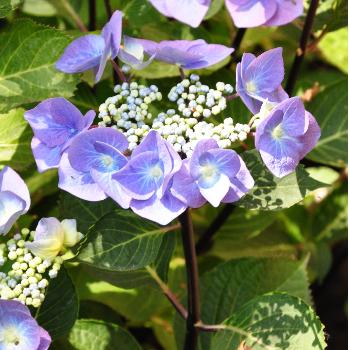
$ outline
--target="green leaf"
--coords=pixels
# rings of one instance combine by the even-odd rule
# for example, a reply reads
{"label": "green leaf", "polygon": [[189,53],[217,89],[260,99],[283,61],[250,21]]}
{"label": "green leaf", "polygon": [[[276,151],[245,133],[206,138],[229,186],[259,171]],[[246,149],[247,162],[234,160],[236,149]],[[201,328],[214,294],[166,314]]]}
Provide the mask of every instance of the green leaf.
{"label": "green leaf", "polygon": [[343,80],[325,88],[322,92],[318,94],[308,106],[309,111],[316,117],[321,129],[321,137],[314,150],[307,155],[308,159],[324,164],[339,167],[345,167],[348,156],[347,150],[348,146],[347,140],[348,130],[348,120],[347,101],[348,97],[347,86],[347,80]]}
{"label": "green leaf", "polygon": [[213,253],[223,258],[228,259],[232,258],[231,254],[234,247],[238,242],[245,242],[246,245],[246,240],[252,239],[261,233],[274,222],[277,216],[277,213],[272,211],[264,212],[266,211],[249,210],[236,207],[224,224],[217,232],[214,237],[214,245],[212,249]]}
{"label": "green leaf", "polygon": [[245,342],[247,347],[257,350],[323,350],[326,346],[323,328],[324,328],[312,309],[300,299],[286,294],[279,294],[275,293],[257,297],[246,304],[235,314],[225,321],[226,330],[216,333],[213,339],[211,350],[220,350],[237,349],[241,343]]}
{"label": "green leaf", "polygon": [[324,200],[320,204],[316,209],[316,213],[312,216],[310,225],[312,233],[312,237],[315,237],[316,242],[323,241],[337,241],[340,239],[344,239],[347,237],[348,227],[348,197],[347,195],[348,191],[347,184],[343,183],[341,187],[337,189],[333,192]]}
{"label": "green leaf", "polygon": [[347,26],[348,21],[347,18],[348,9],[348,5],[346,0],[325,0],[320,3],[316,13],[314,24],[314,30],[320,30],[325,27],[327,31],[334,31],[343,27]]}
{"label": "green leaf", "polygon": [[6,17],[6,16],[10,14],[10,12],[16,9],[24,0],[0,0],[0,18]]}
{"label": "green leaf", "polygon": [[118,313],[134,323],[139,325],[150,320],[152,316],[156,315],[164,309],[169,307],[170,305],[163,293],[152,286],[142,286],[139,288],[127,289],[118,287],[102,280],[94,274],[80,266],[72,270],[72,277],[77,289],[80,300],[91,300],[100,302],[108,306]]}
{"label": "green leaf", "polygon": [[133,336],[128,332],[115,324],[94,320],[82,320],[77,321],[70,333],[68,339],[70,344],[77,350],[120,350],[124,349],[131,350],[141,350],[140,346]]}
{"label": "green leaf", "polygon": [[27,167],[34,163],[34,159],[32,153],[30,145],[32,137],[32,132],[28,124],[23,117],[24,111],[23,109],[15,109],[6,114],[0,114],[0,165],[7,165],[19,170]]}
{"label": "green leaf", "polygon": [[11,0],[0,0],[0,18],[8,16],[6,15],[12,11]]}
{"label": "green leaf", "polygon": [[56,339],[66,334],[73,327],[78,315],[78,300],[74,286],[66,270],[62,267],[58,275],[55,279],[51,280],[47,291],[45,299],[42,305],[37,311],[36,318],[39,324],[46,330],[47,330],[52,338]]}
{"label": "green leaf", "polygon": [[55,64],[70,40],[61,32],[55,29],[36,24],[30,20],[25,19],[17,21],[0,34],[0,42],[4,44],[0,49],[0,111],[6,111],[14,107],[28,103],[39,101],[50,97],[59,96],[68,97],[72,95],[78,80],[78,76],[65,74],[56,70]]}
{"label": "green leaf", "polygon": [[237,203],[240,206],[249,209],[272,210],[279,210],[288,208],[303,200],[306,195],[318,188],[327,186],[326,185],[312,178],[303,167],[301,164],[297,167],[296,171],[282,178],[277,178],[270,173],[263,163],[259,153],[255,150],[251,151],[243,152],[242,156],[255,181],[255,184],[252,190]]}
{"label": "green leaf", "polygon": [[[90,265],[85,265],[80,267],[86,272],[116,286],[127,289],[139,287],[143,285],[151,285],[156,288],[158,287],[156,283],[145,268],[132,271],[114,271],[95,268]],[[164,236],[157,256],[155,260],[152,264],[160,278],[166,283],[167,278],[170,260],[172,256],[175,245],[176,238],[174,234],[169,234]]]}
{"label": "green leaf", "polygon": [[224,4],[224,0],[213,0],[211,4],[207,13],[206,14],[204,19],[207,20],[214,16],[220,11]]}
{"label": "green leaf", "polygon": [[47,17],[49,17],[57,15],[57,12],[54,6],[49,3],[48,1],[44,0],[25,0],[24,5],[23,3],[22,11],[27,14],[34,16]]}
{"label": "green leaf", "polygon": [[[201,280],[202,318],[204,323],[209,324],[217,324],[222,322],[231,315],[237,312],[242,305],[259,295],[274,291],[286,292],[297,297],[301,298],[309,304],[311,300],[308,285],[306,266],[306,261],[295,261],[284,259],[260,259],[250,258],[248,259],[233,260],[219,265],[204,275]],[[201,337],[201,341],[202,349],[208,349],[210,344],[211,336],[207,334]]]}
{"label": "green leaf", "polygon": [[168,232],[177,228],[177,226],[171,226],[163,227],[147,220],[141,218],[132,212],[121,209],[117,209],[111,213],[104,216],[89,230],[86,244],[81,250],[77,259],[81,262],[89,264],[102,269],[120,271],[136,270],[146,266],[154,262],[159,252],[164,235],[174,233]]}
{"label": "green leaf", "polygon": [[[338,30],[327,34],[320,42],[318,46],[321,50],[322,54],[328,62],[338,68],[345,73],[348,73],[348,28],[342,28]],[[337,54],[333,55],[334,51]]]}

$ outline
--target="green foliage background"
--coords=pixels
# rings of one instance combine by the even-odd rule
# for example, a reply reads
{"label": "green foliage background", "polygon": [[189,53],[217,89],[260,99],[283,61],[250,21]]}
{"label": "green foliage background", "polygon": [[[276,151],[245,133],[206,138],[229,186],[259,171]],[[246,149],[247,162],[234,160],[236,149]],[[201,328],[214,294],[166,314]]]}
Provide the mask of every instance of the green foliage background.
{"label": "green foliage background", "polygon": [[[64,218],[77,218],[79,230],[86,234],[85,242],[79,249],[77,258],[66,266],[50,289],[47,300],[35,316],[54,338],[53,349],[154,349],[155,344],[169,350],[179,349],[183,336],[183,324],[154,281],[154,273],[169,285],[179,298],[185,299],[186,287],[183,256],[178,239],[178,225],[164,228],[117,208],[115,203],[109,200],[97,203],[84,202],[57,190],[57,172],[38,173],[30,149],[32,132],[23,118],[23,112],[48,97],[65,96],[83,112],[97,108],[112,92],[113,82],[111,68],[106,70],[102,81],[93,88],[92,74],[67,75],[57,71],[54,66],[57,59],[71,40],[81,34],[76,28],[74,17],[79,15],[84,23],[88,24],[88,0],[0,0],[0,165],[8,165],[19,171],[29,186],[33,202],[30,214],[22,218],[23,225],[30,225],[40,217],[55,215]],[[229,218],[218,231],[209,250],[199,256],[203,321],[209,324],[227,324],[227,330],[216,334],[206,333],[200,337],[200,349],[205,350],[237,349],[244,341],[258,349],[325,349],[323,327],[312,309],[314,305],[309,285],[321,285],[331,268],[333,247],[346,239],[347,231],[347,24],[347,3],[343,0],[322,0],[315,20],[313,38],[321,37],[308,53],[296,85],[296,94],[302,96],[308,109],[316,118],[322,130],[321,140],[295,172],[283,179],[276,179],[266,170],[255,151],[244,152],[243,156],[256,181],[256,187],[237,204]],[[195,29],[163,17],[145,0],[112,0],[112,8],[124,11],[124,34],[155,40],[188,39],[202,38],[211,43],[231,44],[236,32],[222,0],[214,0],[203,24]],[[277,46],[282,46],[286,73],[291,65],[304,21],[303,17],[288,25],[276,28],[261,27],[248,30],[239,51],[257,54]],[[156,62],[138,73],[136,78],[147,84],[156,83],[165,94],[179,79],[178,68]],[[235,66],[226,61],[201,72],[204,82],[213,85],[219,80],[235,84]],[[207,229],[220,210],[207,206],[192,212],[198,237]],[[251,115],[239,100],[231,102],[227,113],[237,122],[246,122]],[[101,28],[107,20],[102,0],[97,0],[97,28]],[[165,99],[157,107],[159,111],[169,106]]]}

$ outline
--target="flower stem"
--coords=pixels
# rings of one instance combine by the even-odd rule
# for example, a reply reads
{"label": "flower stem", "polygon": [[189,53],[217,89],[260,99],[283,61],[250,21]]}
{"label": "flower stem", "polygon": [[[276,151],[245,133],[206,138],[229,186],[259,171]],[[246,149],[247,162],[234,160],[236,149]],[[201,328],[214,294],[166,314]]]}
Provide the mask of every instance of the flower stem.
{"label": "flower stem", "polygon": [[240,46],[246,32],[247,28],[239,28],[233,41],[232,46],[235,50],[235,52],[239,50]]}
{"label": "flower stem", "polygon": [[186,77],[185,73],[182,67],[179,67],[180,76],[183,81]]}
{"label": "flower stem", "polygon": [[64,11],[69,15],[81,32],[88,32],[88,30],[82,20],[71,5],[67,0],[61,0],[60,3],[61,6]]}
{"label": "flower stem", "polygon": [[190,211],[188,209],[178,217],[182,227],[181,231],[184,254],[186,264],[187,280],[188,316],[186,322],[186,335],[183,350],[195,350],[197,346],[199,330],[195,325],[200,321],[200,307],[199,284],[197,260],[195,249],[194,233]]}
{"label": "flower stem", "polygon": [[171,291],[167,284],[163,282],[157,273],[155,269],[154,269],[147,265],[146,269],[151,276],[157,283],[166,297],[174,307],[179,314],[183,319],[187,319],[188,313],[184,306],[183,306],[177,298],[175,294]]}
{"label": "flower stem", "polygon": [[127,79],[122,71],[116,62],[112,59],[109,61],[111,61],[113,68],[116,74],[120,81],[125,82],[127,82]]}
{"label": "flower stem", "polygon": [[96,30],[96,0],[89,0],[89,23],[88,27],[89,31],[93,31]]}
{"label": "flower stem", "polygon": [[111,5],[110,0],[104,0],[105,8],[108,19],[110,19],[112,15],[113,12],[112,9]]}
{"label": "flower stem", "polygon": [[196,252],[198,255],[204,253],[210,249],[212,245],[212,239],[215,234],[223,225],[229,217],[233,211],[235,207],[231,204],[226,204],[206,230],[200,237],[196,245]]}
{"label": "flower stem", "polygon": [[316,12],[320,0],[311,0],[309,8],[301,35],[298,49],[296,51],[296,55],[290,72],[286,86],[286,92],[290,95],[292,95],[295,85],[297,79],[299,74],[301,65],[303,60],[306,53],[308,40],[310,36]]}
{"label": "flower stem", "polygon": [[238,53],[240,46],[246,32],[247,28],[239,28],[234,38],[232,44],[232,48],[233,46],[234,50],[231,55],[232,61],[235,62],[237,61]]}

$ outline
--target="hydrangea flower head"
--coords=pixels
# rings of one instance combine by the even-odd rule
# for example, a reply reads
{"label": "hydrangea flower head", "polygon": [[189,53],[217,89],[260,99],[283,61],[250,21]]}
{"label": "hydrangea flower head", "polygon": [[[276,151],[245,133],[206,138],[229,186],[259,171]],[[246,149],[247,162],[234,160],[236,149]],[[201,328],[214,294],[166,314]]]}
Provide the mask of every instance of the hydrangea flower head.
{"label": "hydrangea flower head", "polygon": [[30,196],[29,191],[26,185],[22,179],[14,170],[9,167],[4,167],[0,174],[0,234],[6,234],[11,228],[14,223],[19,217],[21,215],[27,212],[30,206]]}
{"label": "hydrangea flower head", "polygon": [[155,59],[161,61],[177,65],[185,69],[197,69],[206,68],[215,64],[221,61],[230,55],[234,50],[233,48],[229,48],[223,45],[215,44],[209,44],[201,39],[191,41],[185,40],[162,41],[158,43],[153,41],[142,39],[135,39],[143,46],[144,52],[151,56],[155,55]]}
{"label": "hydrangea flower head", "polygon": [[309,112],[305,111],[304,106],[299,97],[293,97],[282,102],[275,107],[269,115],[257,126],[255,138],[256,149],[260,152],[262,158],[268,169],[277,177],[282,177],[287,175],[295,170],[299,162],[316,144],[320,136],[320,129],[315,119]]}
{"label": "hydrangea flower head", "polygon": [[47,259],[51,260],[61,253],[65,252],[66,248],[71,248],[81,240],[83,236],[80,232],[77,231],[76,223],[76,219],[66,219],[61,222],[57,219],[53,217],[42,218],[39,222],[36,228],[33,242],[26,242],[26,247],[35,255],[43,259]]}
{"label": "hydrangea flower head", "polygon": [[174,177],[171,191],[176,197],[185,202],[189,206],[195,208],[202,206],[207,201],[216,208],[221,202],[228,203],[237,201],[253,187],[254,181],[247,169],[245,164],[235,151],[226,149],[220,149],[216,141],[212,139],[207,139],[198,142],[191,158],[184,161],[180,171]]}
{"label": "hydrangea flower head", "polygon": [[165,16],[172,18],[189,25],[193,27],[198,27],[204,18],[210,6],[211,0],[150,0],[153,6],[161,13]]}
{"label": "hydrangea flower head", "polygon": [[261,54],[260,56],[256,57],[252,54],[248,53],[244,53],[240,64],[238,63],[236,71],[236,88],[237,92],[245,104],[252,113],[256,114],[260,111],[263,101],[267,100],[271,103],[278,103],[288,98],[288,96],[281,86],[281,83],[284,77],[284,68],[282,54],[282,48],[275,48]]}
{"label": "hydrangea flower head", "polygon": [[25,112],[24,117],[29,123],[33,130],[34,134],[31,145],[34,157],[39,171],[41,172],[51,168],[58,167],[62,154],[76,135],[82,131],[88,129],[91,125],[95,116],[95,111],[88,111],[85,116],[72,104],[64,98],[51,98],[42,102],[32,109]]}
{"label": "hydrangea flower head", "polygon": [[35,319],[31,315],[29,309],[18,301],[6,300],[0,300],[0,348],[3,350],[47,350],[49,347],[51,342],[51,338],[45,330],[39,326]]}
{"label": "hydrangea flower head", "polygon": [[113,180],[113,174],[117,172],[127,164],[127,158],[122,154],[128,149],[128,142],[126,137],[120,132],[112,128],[101,127],[88,130],[82,133],[75,138],[67,151],[67,156],[63,156],[59,171],[60,178],[59,187],[83,199],[94,201],[105,199],[107,195],[114,199],[124,208],[128,208],[130,199],[124,192],[120,186]]}
{"label": "hydrangea flower head", "polygon": [[280,26],[291,22],[302,14],[303,10],[303,0],[225,0],[226,6],[236,26],[240,28],[258,27],[262,25],[269,26]]}
{"label": "hydrangea flower head", "polygon": [[107,24],[103,27],[101,35],[89,34],[76,39],[67,47],[62,55],[56,63],[56,68],[61,71],[67,73],[80,73],[93,68],[96,75],[96,83],[100,80],[106,65],[108,59],[113,59],[117,56],[120,46],[122,30],[122,12],[116,10]]}
{"label": "hydrangea flower head", "polygon": [[112,177],[123,186],[132,199],[130,205],[131,209],[139,215],[162,224],[166,224],[172,220],[185,210],[186,206],[169,192],[173,176],[181,168],[181,158],[171,145],[166,141],[155,131],[151,130],[138,147],[133,152],[127,165]]}

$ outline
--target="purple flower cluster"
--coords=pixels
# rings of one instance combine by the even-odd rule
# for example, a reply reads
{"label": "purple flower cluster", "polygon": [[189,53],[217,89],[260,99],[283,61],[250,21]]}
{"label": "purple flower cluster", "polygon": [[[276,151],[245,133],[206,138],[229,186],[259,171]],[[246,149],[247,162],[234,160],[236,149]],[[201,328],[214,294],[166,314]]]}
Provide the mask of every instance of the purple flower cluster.
{"label": "purple flower cluster", "polygon": [[284,75],[284,68],[281,48],[275,48],[264,53],[257,57],[249,53],[244,53],[241,63],[237,64],[236,77],[236,90],[242,100],[252,113],[259,117],[255,135],[255,145],[268,169],[276,176],[283,177],[294,171],[299,162],[316,144],[320,136],[320,129],[315,119],[309,112],[305,111],[303,104],[299,97],[289,98],[281,85]]}
{"label": "purple flower cluster", "polygon": [[[291,22],[302,14],[303,10],[303,0],[225,0],[226,6],[236,26],[242,28],[255,27],[263,25],[266,26],[280,26]],[[204,18],[211,4],[211,0],[150,0],[154,7],[165,16],[172,18],[189,25],[193,27],[198,27]]]}
{"label": "purple flower cluster", "polygon": [[0,300],[0,348],[5,350],[9,349],[28,350],[47,350],[51,343],[51,337],[45,330],[38,325],[36,321],[31,315],[29,309],[18,301],[6,300]]}
{"label": "purple flower cluster", "polygon": [[[90,69],[94,70],[96,77],[96,83],[100,80],[108,60],[118,57],[125,63],[135,69],[142,69],[151,63],[154,59],[177,65],[183,68],[190,69],[195,69],[206,68],[223,60],[233,52],[233,49],[222,45],[212,44],[208,44],[203,40],[199,40],[189,41],[185,40],[163,41],[159,43],[153,41],[124,37],[124,44],[121,48],[122,24],[122,12],[116,10],[109,22],[103,28],[101,35],[89,34],[81,37],[73,41],[66,49],[56,64],[56,68],[61,71],[67,73],[79,73]],[[145,54],[149,56],[148,60],[145,60]]]}

